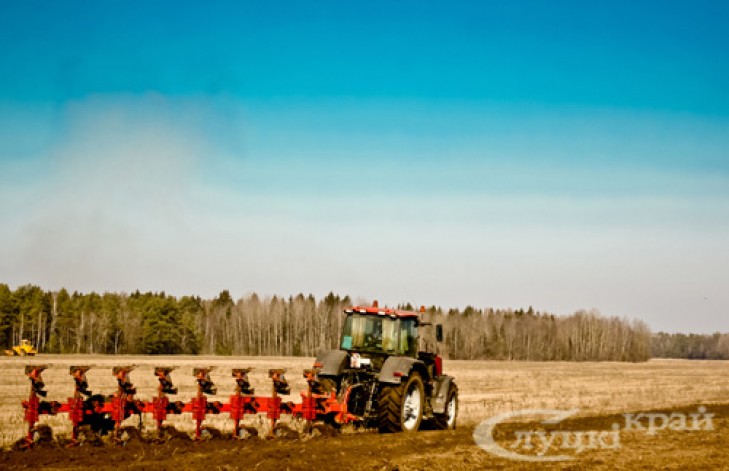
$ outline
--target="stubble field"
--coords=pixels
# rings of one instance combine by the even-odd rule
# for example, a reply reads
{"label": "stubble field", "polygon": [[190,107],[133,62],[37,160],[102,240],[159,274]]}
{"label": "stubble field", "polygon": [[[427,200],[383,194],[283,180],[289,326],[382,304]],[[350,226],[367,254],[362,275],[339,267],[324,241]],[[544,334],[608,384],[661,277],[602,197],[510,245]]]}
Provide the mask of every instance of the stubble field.
{"label": "stubble field", "polygon": [[[459,429],[452,432],[421,432],[417,434],[388,436],[347,430],[337,436],[264,441],[256,438],[242,442],[214,441],[203,443],[129,444],[123,446],[59,448],[53,447],[20,452],[4,452],[0,457],[0,468],[19,469],[39,467],[69,469],[88,467],[142,469],[308,469],[463,469],[553,467],[562,468],[718,468],[729,467],[729,362],[713,361],[653,360],[646,363],[554,363],[474,361],[445,361],[445,370],[456,377],[459,388]],[[117,387],[110,368],[115,365],[137,365],[131,376],[141,400],[152,399],[158,383],[152,372],[155,366],[178,366],[171,376],[180,391],[176,399],[188,401],[197,391],[191,368],[199,366],[216,366],[211,375],[220,393],[210,399],[227,401],[235,386],[229,370],[252,365],[251,381],[258,395],[268,395],[271,387],[266,372],[273,367],[288,367],[287,377],[292,386],[291,400],[299,402],[299,392],[306,386],[300,372],[314,362],[312,358],[236,357],[63,356],[43,355],[33,359],[3,358],[0,382],[0,443],[6,448],[24,435],[21,401],[28,395],[28,382],[22,371],[27,363],[49,364],[43,375],[49,399],[64,402],[74,388],[67,369],[71,365],[94,365],[86,375],[94,393],[111,394]],[[546,447],[543,440],[550,430],[537,416],[505,419],[491,430],[495,443],[502,449],[530,459],[500,457],[477,446],[472,433],[483,420],[527,409],[577,410],[574,416],[560,424],[562,437],[576,438],[581,431],[595,431],[602,438],[591,442],[588,433],[583,446],[569,448],[558,439]],[[41,422],[50,425],[59,438],[71,432],[66,413],[55,417],[41,417]],[[194,426],[189,414],[170,417],[169,422],[179,430],[191,432]],[[208,423],[226,434],[232,432],[232,422],[223,415],[211,418]],[[624,413],[653,413],[628,427]],[[265,436],[268,424],[261,418],[246,419]],[[697,428],[691,420],[702,405],[712,417],[700,416]],[[524,440],[524,430],[542,432],[534,437],[532,446]],[[654,430],[636,430],[637,423],[647,427],[649,420],[654,420]],[[607,439],[609,431],[619,434],[619,446]],[[536,461],[555,456],[568,459],[556,462]],[[145,430],[154,430],[151,418],[145,419]]]}

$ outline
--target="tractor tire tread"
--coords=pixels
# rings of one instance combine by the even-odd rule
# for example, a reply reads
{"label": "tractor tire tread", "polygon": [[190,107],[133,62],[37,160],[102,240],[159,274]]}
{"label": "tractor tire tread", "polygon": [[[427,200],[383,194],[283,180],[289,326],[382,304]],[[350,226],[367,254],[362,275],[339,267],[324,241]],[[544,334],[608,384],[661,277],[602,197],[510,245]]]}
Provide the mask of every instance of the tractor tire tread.
{"label": "tractor tire tread", "polygon": [[[378,399],[377,427],[380,433],[394,433],[403,431],[402,418],[402,409],[408,386],[412,381],[416,381],[420,382],[420,387],[422,392],[422,380],[417,372],[413,372],[408,379],[395,386],[384,386],[381,390]],[[421,400],[425,398],[421,397]]]}
{"label": "tractor tire tread", "polygon": [[400,419],[402,403],[403,403],[404,390],[405,384],[395,386],[389,386],[383,387],[380,393],[378,401],[379,406],[378,411],[377,425],[380,433],[393,433],[401,430]]}

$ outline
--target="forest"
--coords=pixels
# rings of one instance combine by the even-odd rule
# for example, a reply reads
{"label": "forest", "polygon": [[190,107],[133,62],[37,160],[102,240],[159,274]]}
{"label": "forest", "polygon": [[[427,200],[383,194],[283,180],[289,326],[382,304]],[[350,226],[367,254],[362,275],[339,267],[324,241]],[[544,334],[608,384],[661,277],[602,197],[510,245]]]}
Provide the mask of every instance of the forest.
{"label": "forest", "polygon": [[[70,293],[64,289],[52,292],[33,285],[18,286],[14,291],[5,284],[0,284],[0,346],[8,348],[22,339],[29,339],[41,353],[114,354],[196,354],[313,356],[323,349],[337,348],[343,317],[342,310],[354,304],[349,296],[330,294],[318,300],[312,295],[278,296],[263,297],[254,294],[235,300],[226,289],[212,300],[193,296],[176,297],[163,293]],[[445,339],[439,347],[441,355],[453,359],[480,359],[554,361],[644,361],[657,353],[661,356],[682,355],[686,350],[670,348],[671,338],[664,336],[656,339],[642,321],[603,316],[594,311],[578,311],[571,315],[559,316],[528,309],[444,309],[430,305],[424,315],[427,321],[444,324]],[[416,309],[408,303],[398,308]]]}
{"label": "forest", "polygon": [[652,356],[656,357],[665,358],[705,359],[714,360],[729,360],[729,334],[725,333],[703,334],[668,333],[660,332],[652,336]]}

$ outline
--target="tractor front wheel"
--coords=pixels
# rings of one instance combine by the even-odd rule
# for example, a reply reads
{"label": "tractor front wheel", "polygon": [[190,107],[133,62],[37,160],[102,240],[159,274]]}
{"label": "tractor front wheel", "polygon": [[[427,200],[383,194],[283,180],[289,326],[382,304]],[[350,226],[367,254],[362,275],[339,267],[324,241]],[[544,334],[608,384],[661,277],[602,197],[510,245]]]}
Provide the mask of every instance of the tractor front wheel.
{"label": "tractor front wheel", "polygon": [[407,380],[396,386],[386,386],[381,389],[378,400],[378,428],[381,433],[402,432],[413,432],[418,430],[422,421],[424,400],[424,387],[422,379],[417,373],[413,372]]}

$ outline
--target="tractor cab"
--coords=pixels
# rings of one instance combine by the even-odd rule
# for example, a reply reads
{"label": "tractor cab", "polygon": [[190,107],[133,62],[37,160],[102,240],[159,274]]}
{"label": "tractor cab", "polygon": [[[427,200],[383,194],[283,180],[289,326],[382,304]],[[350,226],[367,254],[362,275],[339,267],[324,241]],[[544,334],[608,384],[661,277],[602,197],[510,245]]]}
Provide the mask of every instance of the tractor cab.
{"label": "tractor cab", "polygon": [[347,315],[341,337],[340,348],[351,352],[415,357],[418,349],[418,325],[419,321],[417,313],[387,309],[380,309],[376,306],[364,308],[357,307],[344,311]]}
{"label": "tractor cab", "polygon": [[[421,317],[425,310],[424,306],[417,312],[386,308],[380,308],[375,300],[372,306],[363,307],[357,306],[345,310],[346,317],[341,336],[340,349],[349,353],[350,367],[359,368],[371,368],[377,371],[381,370],[386,359],[390,357],[407,357],[419,360],[426,365],[428,379],[442,374],[442,360],[433,350],[435,343],[423,341],[419,335],[419,329],[425,326],[433,326],[428,322],[423,322]],[[436,337],[438,342],[442,340],[442,325],[436,325]]]}

